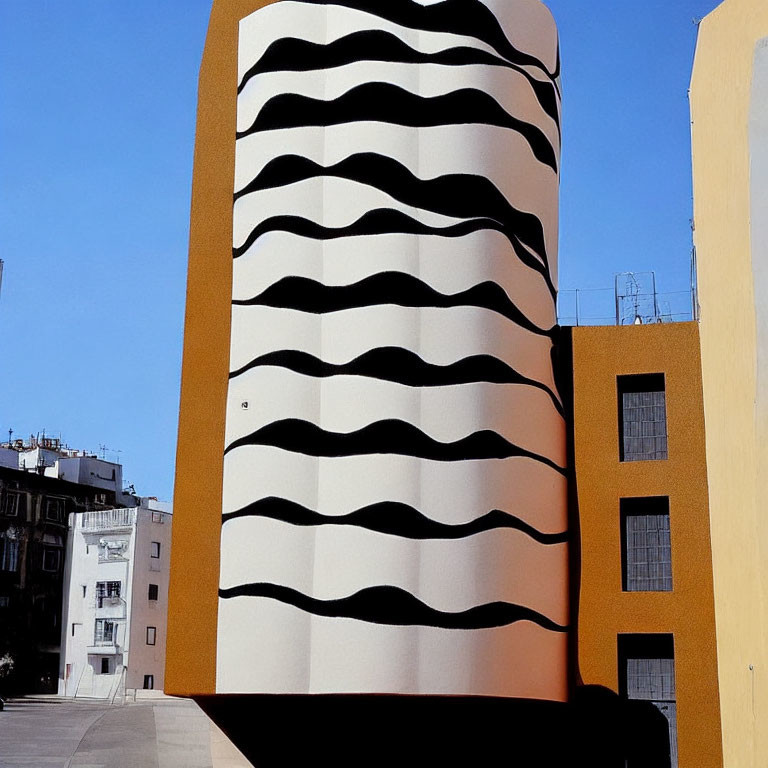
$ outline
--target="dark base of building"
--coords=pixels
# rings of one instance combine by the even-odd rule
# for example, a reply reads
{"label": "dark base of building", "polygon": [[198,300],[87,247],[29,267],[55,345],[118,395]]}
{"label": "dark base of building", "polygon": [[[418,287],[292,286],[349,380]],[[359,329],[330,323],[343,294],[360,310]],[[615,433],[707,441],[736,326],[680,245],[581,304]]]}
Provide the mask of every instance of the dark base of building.
{"label": "dark base of building", "polygon": [[567,704],[528,700],[476,697],[442,697],[367,695],[268,696],[264,695],[199,697],[195,701],[257,768],[311,764],[342,766],[479,766],[500,763],[517,768],[542,768],[572,766],[595,768],[667,768],[670,764],[667,720],[651,703],[624,700],[605,688],[580,687],[573,701]]}

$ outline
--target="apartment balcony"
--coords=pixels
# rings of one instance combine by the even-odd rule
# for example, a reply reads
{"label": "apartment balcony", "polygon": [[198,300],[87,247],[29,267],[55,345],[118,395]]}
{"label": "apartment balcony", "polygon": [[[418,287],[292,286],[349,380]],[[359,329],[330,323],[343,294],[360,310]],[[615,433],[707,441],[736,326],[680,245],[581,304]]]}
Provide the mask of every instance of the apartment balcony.
{"label": "apartment balcony", "polygon": [[130,529],[135,524],[136,514],[136,510],[132,508],[124,508],[122,509],[113,509],[81,513],[80,517],[81,527],[84,532],[95,532],[126,529]]}
{"label": "apartment balcony", "polygon": [[86,647],[87,654],[92,655],[108,656],[121,654],[122,652],[114,642],[115,641],[98,641],[93,644]]}
{"label": "apartment balcony", "polygon": [[126,619],[126,603],[122,598],[116,597],[97,597],[95,604],[95,617],[98,619]]}

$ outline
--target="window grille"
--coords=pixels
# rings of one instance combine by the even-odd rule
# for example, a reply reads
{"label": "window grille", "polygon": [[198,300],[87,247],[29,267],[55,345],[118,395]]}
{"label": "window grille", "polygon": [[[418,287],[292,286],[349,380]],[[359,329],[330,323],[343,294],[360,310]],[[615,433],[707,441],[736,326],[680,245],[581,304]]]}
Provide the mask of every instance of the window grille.
{"label": "window grille", "polygon": [[668,658],[627,658],[627,698],[654,701],[675,701],[675,689],[674,659]]}
{"label": "window grille", "polygon": [[672,591],[672,578],[671,545],[669,503],[666,497],[621,499],[622,526],[623,588],[626,591]]}
{"label": "window grille", "polygon": [[159,589],[157,584],[148,584],[148,600],[153,601],[157,601],[158,599]]}
{"label": "window grille", "polygon": [[623,393],[624,461],[652,460],[667,459],[667,431],[664,392],[648,392],[644,393]]}
{"label": "window grille", "polygon": [[675,661],[672,635],[619,635],[619,656],[623,674],[621,685],[625,698],[646,701],[654,705],[665,717],[668,722],[671,768],[678,768],[677,745]]}
{"label": "window grille", "polygon": [[661,460],[668,458],[665,382],[663,374],[644,374],[618,377],[620,444],[620,457],[622,461]]}

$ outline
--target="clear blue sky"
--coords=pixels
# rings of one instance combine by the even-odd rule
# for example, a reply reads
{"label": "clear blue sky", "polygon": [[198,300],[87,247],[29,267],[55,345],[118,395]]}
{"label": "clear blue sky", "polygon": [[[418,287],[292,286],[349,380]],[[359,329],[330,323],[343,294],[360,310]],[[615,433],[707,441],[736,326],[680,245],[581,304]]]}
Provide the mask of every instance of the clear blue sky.
{"label": "clear blue sky", "polygon": [[[197,76],[211,0],[0,0],[0,256],[6,263],[0,303],[0,440],[11,426],[18,436],[42,430],[61,436],[72,446],[97,451],[103,444],[124,463],[124,477],[143,495],[172,496],[181,355]],[[564,132],[561,202],[560,288],[610,287],[614,272],[655,269],[661,291],[685,290],[688,285],[691,202],[689,123],[687,93],[696,35],[694,22],[718,5],[717,0],[549,0],[559,25],[563,60]]]}

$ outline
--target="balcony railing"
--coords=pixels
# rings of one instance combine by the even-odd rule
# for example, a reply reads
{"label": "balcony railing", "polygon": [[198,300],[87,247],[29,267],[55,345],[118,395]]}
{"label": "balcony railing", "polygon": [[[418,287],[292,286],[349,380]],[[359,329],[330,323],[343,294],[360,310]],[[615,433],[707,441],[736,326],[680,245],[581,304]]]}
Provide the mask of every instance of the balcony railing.
{"label": "balcony railing", "polygon": [[122,619],[126,617],[126,603],[121,597],[97,597],[95,607],[95,615],[97,619]]}
{"label": "balcony railing", "polygon": [[125,528],[129,528],[133,526],[135,521],[135,509],[129,508],[124,508],[81,513],[81,526],[83,531],[101,531]]}
{"label": "balcony railing", "polygon": [[115,655],[121,652],[113,641],[108,641],[94,641],[92,645],[87,646],[86,651],[87,654],[98,655]]}

